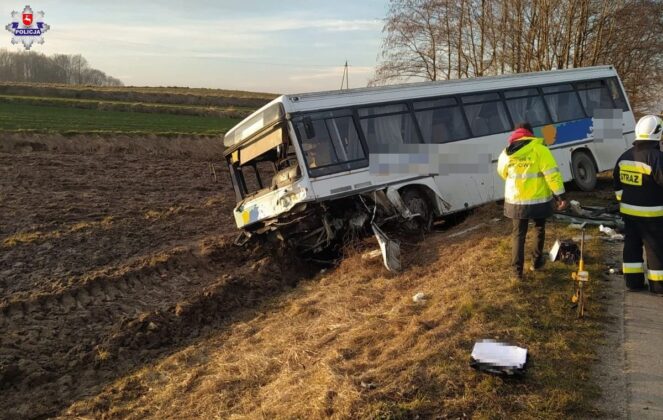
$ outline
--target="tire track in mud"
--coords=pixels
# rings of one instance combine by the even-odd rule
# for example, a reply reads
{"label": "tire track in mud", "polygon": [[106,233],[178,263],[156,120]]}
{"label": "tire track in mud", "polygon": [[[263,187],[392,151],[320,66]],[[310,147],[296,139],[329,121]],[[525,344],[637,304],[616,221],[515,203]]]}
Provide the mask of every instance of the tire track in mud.
{"label": "tire track in mud", "polygon": [[252,247],[240,249],[232,245],[228,237],[211,243],[178,247],[138,261],[109,273],[95,275],[80,281],[71,282],[72,286],[53,293],[14,299],[0,305],[0,389],[3,396],[0,406],[0,418],[28,417],[35,418],[52,416],[79,398],[95,394],[111,381],[175,349],[182,344],[210,331],[229,319],[236,310],[257,305],[262,301],[294,285],[307,274],[307,270],[276,256],[275,250],[253,243]]}

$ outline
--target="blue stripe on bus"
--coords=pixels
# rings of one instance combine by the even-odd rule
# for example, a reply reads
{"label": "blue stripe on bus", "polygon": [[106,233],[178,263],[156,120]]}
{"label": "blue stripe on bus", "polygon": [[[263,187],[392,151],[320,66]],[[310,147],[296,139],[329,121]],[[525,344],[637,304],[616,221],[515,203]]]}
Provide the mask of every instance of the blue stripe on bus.
{"label": "blue stripe on bus", "polygon": [[583,119],[548,125],[536,128],[534,134],[538,137],[543,137],[547,145],[558,145],[577,141],[588,138],[591,134],[592,122],[592,117]]}

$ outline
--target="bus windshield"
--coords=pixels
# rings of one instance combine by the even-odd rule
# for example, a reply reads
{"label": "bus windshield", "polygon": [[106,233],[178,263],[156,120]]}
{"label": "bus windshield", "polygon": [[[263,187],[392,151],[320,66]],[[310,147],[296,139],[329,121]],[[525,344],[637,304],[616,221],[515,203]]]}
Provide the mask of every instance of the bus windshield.
{"label": "bus windshield", "polygon": [[224,144],[229,148],[225,151],[236,196],[238,202],[249,196],[255,196],[291,183],[301,175],[294,148],[289,137],[281,103],[275,103],[252,116],[229,132],[224,139]]}

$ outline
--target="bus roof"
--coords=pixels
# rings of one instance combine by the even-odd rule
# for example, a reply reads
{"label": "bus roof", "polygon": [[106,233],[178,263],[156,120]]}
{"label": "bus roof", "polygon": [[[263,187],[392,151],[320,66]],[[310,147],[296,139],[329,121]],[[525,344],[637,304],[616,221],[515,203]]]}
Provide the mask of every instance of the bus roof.
{"label": "bus roof", "polygon": [[431,97],[435,96],[504,89],[540,84],[546,84],[562,82],[615,76],[616,72],[613,66],[596,66],[582,68],[523,73],[484,77],[426,82],[409,83],[394,85],[350,89],[285,95],[279,99],[285,103],[286,112],[298,112],[355,105],[411,99]]}

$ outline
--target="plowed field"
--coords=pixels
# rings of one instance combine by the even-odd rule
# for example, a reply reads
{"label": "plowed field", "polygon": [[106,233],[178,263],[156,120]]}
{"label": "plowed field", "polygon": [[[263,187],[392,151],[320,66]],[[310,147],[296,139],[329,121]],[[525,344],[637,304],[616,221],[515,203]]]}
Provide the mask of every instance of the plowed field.
{"label": "plowed field", "polygon": [[222,172],[214,183],[205,160],[175,154],[157,156],[144,153],[60,153],[48,150],[24,153],[25,144],[19,147],[22,151],[0,153],[0,347],[0,418],[49,417],[78,399],[99,392],[106,383],[172,351],[230,317],[238,308],[251,305],[291,284],[293,277],[282,275],[287,268],[274,263],[269,250],[262,247],[240,249],[231,244],[237,232],[231,217],[234,196],[226,174]]}

